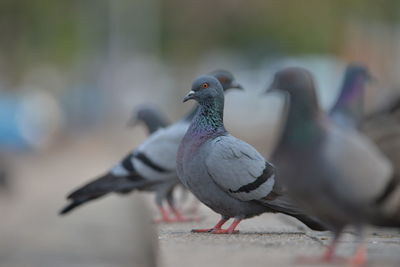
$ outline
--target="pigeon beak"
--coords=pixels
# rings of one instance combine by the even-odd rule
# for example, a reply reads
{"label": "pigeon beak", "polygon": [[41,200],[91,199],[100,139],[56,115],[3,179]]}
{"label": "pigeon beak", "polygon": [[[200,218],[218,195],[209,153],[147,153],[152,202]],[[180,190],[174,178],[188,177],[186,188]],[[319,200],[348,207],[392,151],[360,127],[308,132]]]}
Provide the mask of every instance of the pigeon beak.
{"label": "pigeon beak", "polygon": [[234,81],[232,82],[230,87],[233,88],[240,89],[238,90],[243,90],[244,88],[238,83]]}
{"label": "pigeon beak", "polygon": [[184,97],[183,102],[185,102],[191,99],[193,99],[193,97],[195,94],[196,93],[192,90]]}

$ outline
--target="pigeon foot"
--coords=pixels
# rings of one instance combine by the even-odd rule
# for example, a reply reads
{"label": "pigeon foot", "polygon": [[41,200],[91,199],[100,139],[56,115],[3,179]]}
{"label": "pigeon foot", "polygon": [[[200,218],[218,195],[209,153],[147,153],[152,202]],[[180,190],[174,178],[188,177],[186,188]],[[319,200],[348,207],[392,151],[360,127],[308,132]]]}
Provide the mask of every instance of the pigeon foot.
{"label": "pigeon foot", "polygon": [[161,207],[157,207],[159,208],[159,213],[160,211],[161,218],[157,219],[154,220],[154,222],[158,224],[159,223],[174,223],[175,221],[175,219],[171,218],[168,213],[164,208],[160,206]]}
{"label": "pigeon foot", "polygon": [[239,232],[239,230],[230,230],[229,228],[227,229],[215,229],[210,232],[212,234],[238,234]]}
{"label": "pigeon foot", "polygon": [[175,219],[167,218],[156,218],[158,219],[154,219],[154,223],[158,224],[163,223],[174,223],[175,221]]}
{"label": "pigeon foot", "polygon": [[364,246],[362,245],[360,245],[357,249],[355,253],[352,258],[351,257],[349,261],[348,260],[348,264],[351,266],[356,267],[364,266],[366,263],[366,251]]}
{"label": "pigeon foot", "polygon": [[179,210],[173,207],[170,208],[175,216],[174,222],[199,222],[201,220],[200,217],[195,216],[191,217],[187,217],[183,215],[182,214]]}
{"label": "pigeon foot", "polygon": [[208,229],[192,229],[191,232],[194,233],[209,233],[213,231],[214,230],[215,230],[214,228],[210,228]]}
{"label": "pigeon foot", "polygon": [[301,257],[297,258],[296,263],[301,264],[307,265],[316,264],[333,263],[342,264],[346,262],[346,260],[342,258],[334,256],[334,251],[336,243],[335,239],[330,246],[328,246],[322,256],[318,257]]}

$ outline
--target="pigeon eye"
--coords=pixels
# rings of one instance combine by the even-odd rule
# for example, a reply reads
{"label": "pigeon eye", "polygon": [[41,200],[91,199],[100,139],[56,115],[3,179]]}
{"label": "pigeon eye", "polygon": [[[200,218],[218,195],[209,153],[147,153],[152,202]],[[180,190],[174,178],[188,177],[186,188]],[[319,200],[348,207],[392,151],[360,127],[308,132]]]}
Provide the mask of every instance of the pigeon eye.
{"label": "pigeon eye", "polygon": [[209,84],[207,83],[203,83],[202,85],[201,83],[201,88],[208,88],[209,86]]}

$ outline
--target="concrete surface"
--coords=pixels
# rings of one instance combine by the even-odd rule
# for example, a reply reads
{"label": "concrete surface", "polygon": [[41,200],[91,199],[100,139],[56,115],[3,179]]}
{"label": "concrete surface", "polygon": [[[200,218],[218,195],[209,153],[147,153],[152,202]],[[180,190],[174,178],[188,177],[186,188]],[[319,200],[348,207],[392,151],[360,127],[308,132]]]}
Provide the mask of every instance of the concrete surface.
{"label": "concrete surface", "polygon": [[[57,212],[66,203],[64,197],[71,190],[99,174],[128,151],[127,139],[121,138],[110,139],[106,136],[97,140],[90,137],[77,141],[66,141],[61,147],[45,153],[19,156],[14,157],[13,166],[19,166],[15,170],[13,191],[9,194],[0,194],[0,267],[20,267],[97,266],[145,266],[143,262],[137,262],[139,249],[136,244],[143,244],[143,235],[137,233],[148,232],[145,236],[152,238],[151,227],[155,227],[147,216],[137,212],[138,208],[143,198],[142,194],[126,197],[111,196],[79,209],[65,217],[58,217]],[[298,255],[320,255],[323,247],[329,240],[329,233],[325,232],[320,233],[307,230],[303,225],[284,215],[267,214],[242,222],[239,226],[240,234],[232,235],[192,234],[190,229],[210,227],[220,218],[204,206],[199,209],[204,220],[198,223],[188,223],[158,226],[159,254],[159,265],[165,267],[177,267],[181,266],[200,267],[227,266],[231,267],[248,266],[278,267],[295,266],[294,261]],[[370,229],[366,240],[370,259],[369,266],[400,266],[400,231]],[[348,232],[340,242],[338,254],[349,257],[354,247],[353,236]],[[154,216],[155,212],[151,196],[144,196]],[[139,219],[146,224],[137,223]]]}

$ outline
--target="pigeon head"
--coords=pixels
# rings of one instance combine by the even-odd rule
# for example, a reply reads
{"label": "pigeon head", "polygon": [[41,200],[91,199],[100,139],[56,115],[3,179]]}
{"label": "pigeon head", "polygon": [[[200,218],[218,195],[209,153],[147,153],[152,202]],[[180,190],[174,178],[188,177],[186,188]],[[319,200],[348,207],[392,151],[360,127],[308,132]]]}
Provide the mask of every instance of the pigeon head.
{"label": "pigeon head", "polygon": [[216,70],[214,71],[209,73],[209,75],[213,76],[218,79],[222,86],[224,91],[235,88],[238,89],[243,90],[243,88],[240,84],[236,82],[233,75],[229,71],[223,70]]}
{"label": "pigeon head", "polygon": [[[236,82],[233,76],[230,72],[223,70],[215,70],[207,76],[202,76],[197,79],[193,82],[191,92],[185,97],[184,102],[190,99],[193,99],[202,104],[202,101],[210,97],[212,98],[213,94],[215,95],[215,88],[221,87],[222,92],[235,88],[238,89],[242,89],[242,86]],[[190,122],[198,110],[198,105],[183,119]],[[220,102],[218,106],[223,108],[223,94],[221,98],[214,98],[214,101]],[[207,88],[209,90],[203,90]]]}
{"label": "pigeon head", "polygon": [[191,124],[188,131],[190,131],[192,135],[203,136],[213,136],[225,133],[226,131],[223,122],[224,100],[224,93],[222,85],[214,76],[201,76],[194,80],[190,91],[182,101],[185,102],[192,99],[198,102],[199,104],[196,108],[195,114],[191,120]]}
{"label": "pigeon head", "polygon": [[342,86],[338,99],[337,103],[345,103],[350,102],[356,100],[361,97],[364,92],[366,83],[369,81],[374,80],[366,67],[360,64],[353,63],[348,65],[346,69]]}
{"label": "pigeon head", "polygon": [[214,99],[221,99],[223,103],[224,96],[223,92],[223,88],[220,82],[215,77],[206,75],[199,77],[193,81],[191,91],[187,94],[183,100],[185,102],[191,99],[195,100],[200,104],[210,102]]}
{"label": "pigeon head", "polygon": [[290,68],[284,69],[276,73],[273,82],[270,87],[269,91],[276,91],[284,93],[287,97],[285,103],[286,120],[280,142],[280,144],[285,145],[289,144],[304,148],[312,144],[322,136],[319,126],[320,122],[319,118],[323,115],[318,104],[314,82],[311,74],[308,70],[301,68]]}
{"label": "pigeon head", "polygon": [[128,126],[131,127],[138,125],[139,123],[143,123],[147,126],[149,133],[151,133],[155,131],[159,128],[165,127],[169,124],[168,123],[163,114],[155,106],[147,104],[142,104],[144,105],[140,105],[134,112],[133,115],[128,123]]}
{"label": "pigeon head", "polygon": [[307,70],[303,68],[297,67],[290,67],[292,68],[287,68],[280,71],[275,74],[274,79],[267,92],[282,92],[288,94],[290,98],[291,102],[296,101],[306,102],[315,107],[318,107],[318,103],[314,81],[311,73]]}
{"label": "pigeon head", "polygon": [[352,63],[348,65],[346,69],[345,77],[349,76],[350,77],[357,78],[361,78],[365,80],[365,81],[369,81],[373,79],[367,67],[361,64],[356,63]]}
{"label": "pigeon head", "polygon": [[160,114],[160,112],[156,107],[149,105],[140,105],[136,110],[136,117],[137,121],[142,122],[143,122],[154,119],[155,118]]}

